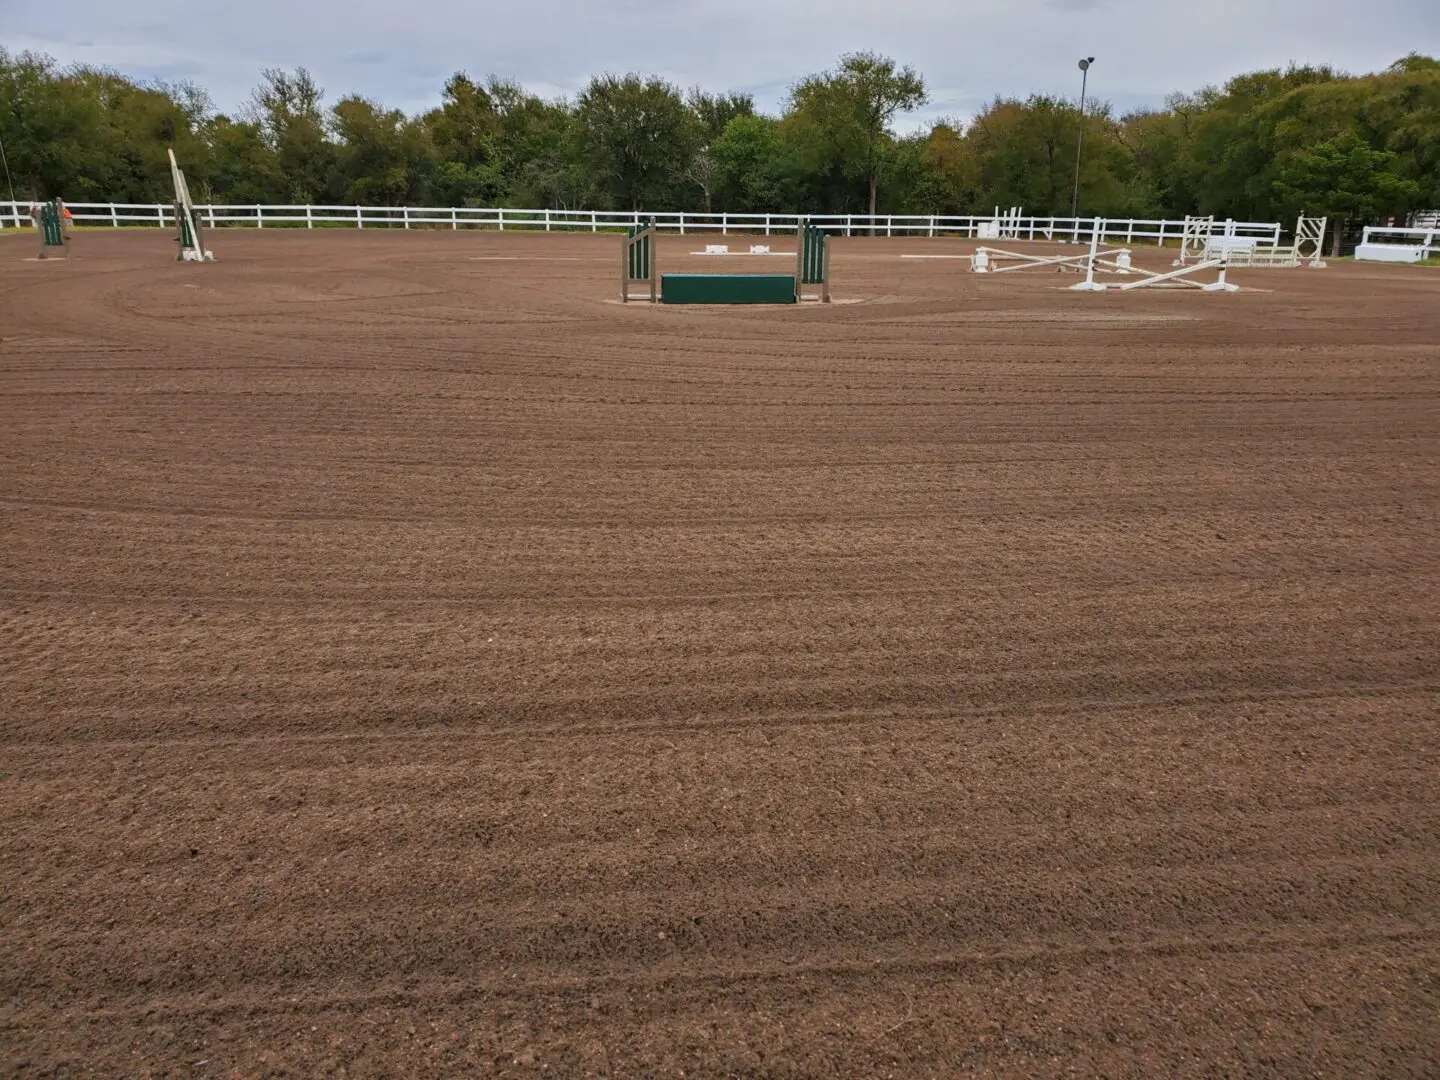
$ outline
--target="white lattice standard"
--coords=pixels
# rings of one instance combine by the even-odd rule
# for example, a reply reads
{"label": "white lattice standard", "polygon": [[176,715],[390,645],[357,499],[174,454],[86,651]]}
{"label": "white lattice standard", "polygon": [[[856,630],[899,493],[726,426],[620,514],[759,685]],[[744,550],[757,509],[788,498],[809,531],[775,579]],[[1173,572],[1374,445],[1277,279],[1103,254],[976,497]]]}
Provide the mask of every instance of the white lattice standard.
{"label": "white lattice standard", "polygon": [[1328,219],[1301,217],[1297,221],[1293,244],[1283,247],[1277,244],[1266,244],[1251,237],[1236,237],[1228,228],[1224,234],[1212,237],[1205,243],[1204,258],[1211,259],[1224,258],[1230,266],[1260,268],[1324,268],[1323,249]]}
{"label": "white lattice standard", "polygon": [[1204,251],[1214,232],[1215,219],[1213,215],[1201,216],[1187,215],[1184,220],[1179,253],[1174,262],[1174,266],[1183,266],[1190,260],[1203,258]]}

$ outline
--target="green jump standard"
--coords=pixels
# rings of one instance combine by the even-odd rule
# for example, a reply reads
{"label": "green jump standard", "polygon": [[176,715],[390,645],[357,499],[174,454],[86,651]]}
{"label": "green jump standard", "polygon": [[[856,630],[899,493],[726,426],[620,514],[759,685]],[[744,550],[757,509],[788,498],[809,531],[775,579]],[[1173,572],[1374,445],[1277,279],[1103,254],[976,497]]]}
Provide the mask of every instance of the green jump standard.
{"label": "green jump standard", "polygon": [[663,274],[661,278],[661,299],[664,304],[793,304],[798,301],[795,275],[750,274],[724,275],[720,274]]}

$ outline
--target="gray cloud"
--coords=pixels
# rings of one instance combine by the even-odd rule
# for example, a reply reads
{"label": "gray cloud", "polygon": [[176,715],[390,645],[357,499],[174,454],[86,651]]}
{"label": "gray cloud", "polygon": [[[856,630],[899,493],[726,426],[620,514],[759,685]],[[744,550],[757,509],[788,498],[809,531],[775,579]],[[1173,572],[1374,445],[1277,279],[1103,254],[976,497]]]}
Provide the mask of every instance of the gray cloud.
{"label": "gray cloud", "polygon": [[914,123],[943,115],[967,117],[997,95],[1078,94],[1077,56],[1095,54],[1091,92],[1122,109],[1161,104],[1168,93],[1216,83],[1243,71],[1295,62],[1329,63],[1354,72],[1380,69],[1413,49],[1440,44],[1440,3],[1435,0],[1370,0],[1361,18],[1354,0],[1153,0],[1145,4],[1075,0],[893,0],[879,5],[870,0],[611,0],[534,0],[522,5],[435,0],[410,8],[372,0],[259,1],[226,6],[168,0],[54,0],[7,13],[3,43],[10,50],[35,49],[62,61],[105,65],[146,78],[191,78],[208,87],[220,109],[234,110],[248,97],[262,67],[309,67],[331,100],[353,92],[414,112],[436,103],[445,75],[456,70],[512,77],[545,96],[574,95],[593,73],[636,71],[659,74],[681,85],[752,92],[762,108],[777,110],[794,78],[832,66],[841,53],[872,48],[914,66],[928,78],[934,101]]}

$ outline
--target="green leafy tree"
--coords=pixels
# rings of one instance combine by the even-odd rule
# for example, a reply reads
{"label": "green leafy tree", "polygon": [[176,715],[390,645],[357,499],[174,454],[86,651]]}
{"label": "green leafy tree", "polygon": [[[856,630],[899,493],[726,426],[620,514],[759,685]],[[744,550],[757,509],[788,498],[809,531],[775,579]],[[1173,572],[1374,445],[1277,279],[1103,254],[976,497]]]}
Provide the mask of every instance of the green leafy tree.
{"label": "green leafy tree", "polygon": [[1382,147],[1397,154],[1397,170],[1401,176],[1415,181],[1420,189],[1415,201],[1418,208],[1440,208],[1440,60],[1412,53],[1379,75],[1366,80],[1369,92],[1363,104],[1363,123],[1374,131]]}
{"label": "green leafy tree", "polygon": [[713,144],[721,135],[732,120],[741,117],[751,117],[756,115],[752,95],[741,93],[710,94],[696,87],[687,94],[686,103],[700,128],[700,137],[706,145]]}
{"label": "green leafy tree", "polygon": [[463,73],[455,73],[447,82],[443,90],[441,107],[426,114],[422,121],[433,146],[437,163],[434,187],[436,198],[448,205],[479,205],[495,201],[502,189],[501,162],[496,142],[502,121],[489,90]]}
{"label": "green leafy tree", "polygon": [[288,201],[313,204],[323,197],[335,158],[334,147],[328,140],[326,119],[321,105],[323,93],[303,66],[292,73],[277,69],[264,69],[261,82],[252,95],[248,117],[258,124],[267,143],[277,155]]}
{"label": "green leafy tree", "polygon": [[[445,83],[437,106],[416,117],[351,94],[329,110],[307,71],[266,70],[244,113],[217,117],[201,86],[138,81],[113,70],[59,65],[50,57],[0,50],[0,128],[18,197],[61,195],[73,201],[167,201],[171,196],[166,147],[175,147],[198,197],[217,202],[358,201],[579,208],[609,206],[766,212],[974,212],[1018,204],[1037,214],[1066,214],[1081,118],[1069,102],[1044,96],[993,102],[964,131],[951,121],[900,138],[894,119],[925,101],[924,82],[915,72],[871,52],[844,56],[836,69],[797,82],[780,119],[758,115],[748,94],[677,90],[661,80],[634,75],[596,77],[576,101],[544,101],[513,81],[455,73]],[[1116,120],[1102,103],[1087,111],[1080,193],[1086,214],[1175,217],[1194,212],[1272,221],[1305,209],[1351,223],[1440,205],[1440,61],[1413,53],[1378,73],[1351,77],[1322,66],[1252,72]]]}
{"label": "green leafy tree", "polygon": [[88,197],[134,202],[170,201],[173,190],[167,150],[173,148],[204,193],[209,170],[209,149],[200,134],[209,100],[196,90],[185,91],[185,101],[176,100],[167,86],[140,86],[110,70],[81,67],[72,69],[65,79],[82,99],[99,104],[91,136],[99,153],[92,173],[104,195],[97,193]]}
{"label": "green leafy tree", "polygon": [[492,78],[488,88],[500,119],[497,145],[503,197],[512,206],[572,209],[594,206],[599,196],[595,180],[580,157],[574,108],[565,100],[545,101],[512,81]]}
{"label": "green leafy tree", "polygon": [[578,149],[597,185],[612,205],[635,209],[674,206],[674,196],[701,143],[702,132],[677,89],[663,80],[632,75],[595,77],[579,97],[575,119]]}
{"label": "green leafy tree", "polygon": [[755,115],[742,116],[732,119],[711,146],[715,164],[714,182],[717,201],[725,209],[732,212],[796,212],[802,209],[797,178],[798,166],[779,132],[779,123],[772,118]]}
{"label": "green leafy tree", "polygon": [[[1200,108],[1195,118],[1183,166],[1187,171],[1186,185],[1196,193],[1197,209],[1203,213],[1251,219],[1263,218],[1272,211],[1276,160],[1280,146],[1276,137],[1277,126],[1286,113],[1285,99],[1297,89],[1335,81],[1340,76],[1327,67],[1293,67],[1286,69],[1250,73],[1231,79],[1222,90],[1206,89],[1195,97]],[[1300,132],[1292,128],[1294,139]]]}
{"label": "green leafy tree", "polygon": [[1338,252],[1344,226],[1371,221],[1383,214],[1404,209],[1419,193],[1419,184],[1396,174],[1397,156],[1392,152],[1374,150],[1356,135],[1349,133],[1341,137],[1292,154],[1280,170],[1274,182],[1277,196],[1296,213],[1329,217],[1338,224],[1332,231],[1334,250]]}
{"label": "green leafy tree", "polygon": [[691,161],[686,174],[699,188],[703,194],[704,208],[709,213],[714,207],[714,197],[719,164],[713,147],[732,119],[754,115],[753,99],[747,94],[708,94],[697,87],[688,94],[687,103],[698,127],[701,144]]}
{"label": "green leafy tree", "polygon": [[876,212],[880,174],[884,157],[894,142],[890,126],[896,116],[924,105],[929,100],[923,79],[911,67],[897,68],[894,61],[874,53],[862,52],[843,56],[837,70],[805,78],[792,88],[789,104],[791,129],[807,165],[823,172],[836,172],[863,180],[868,185],[868,208],[872,215]]}
{"label": "green leafy tree", "polygon": [[979,167],[971,146],[963,136],[959,123],[954,121],[943,121],[934,125],[919,143],[918,150],[923,171],[910,198],[910,204],[916,213],[951,214],[972,213],[979,210]]}
{"label": "green leafy tree", "polygon": [[336,186],[347,201],[363,205],[411,205],[425,202],[428,180],[434,169],[434,152],[423,120],[408,120],[400,110],[388,110],[369,100],[353,96],[342,99],[333,107],[333,129],[338,142],[335,152],[335,168],[339,178]]}
{"label": "green leafy tree", "polygon": [[1145,204],[1147,213],[1181,216],[1195,213],[1196,201],[1186,181],[1187,175],[1183,166],[1190,141],[1190,126],[1194,113],[1190,100],[1182,95],[1173,95],[1166,109],[1137,111],[1124,117],[1113,128],[1114,138],[1129,157],[1128,177],[1131,188],[1141,194],[1135,201]]}
{"label": "green leafy tree", "polygon": [[103,160],[110,148],[101,148],[95,135],[101,128],[101,103],[84,95],[74,83],[63,78],[52,58],[29,52],[12,55],[0,48],[0,137],[4,143],[9,168],[20,199],[63,197],[78,201],[102,191],[112,164]]}
{"label": "green leafy tree", "polygon": [[209,164],[205,196],[207,200],[254,204],[276,203],[284,198],[286,189],[278,158],[266,141],[257,123],[233,120],[224,114],[210,120],[203,129],[203,136],[209,147]]}

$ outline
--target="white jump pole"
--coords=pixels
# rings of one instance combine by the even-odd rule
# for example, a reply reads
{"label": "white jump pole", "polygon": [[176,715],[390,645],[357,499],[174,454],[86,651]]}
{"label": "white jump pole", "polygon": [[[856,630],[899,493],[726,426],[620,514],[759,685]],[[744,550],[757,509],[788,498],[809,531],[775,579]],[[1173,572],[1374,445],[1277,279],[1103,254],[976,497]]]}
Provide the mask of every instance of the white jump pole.
{"label": "white jump pole", "polygon": [[1071,291],[1102,291],[1106,290],[1106,284],[1095,281],[1095,268],[1098,255],[1102,223],[1102,219],[1096,217],[1093,223],[1091,242],[1087,264],[1086,280],[1070,287]]}

